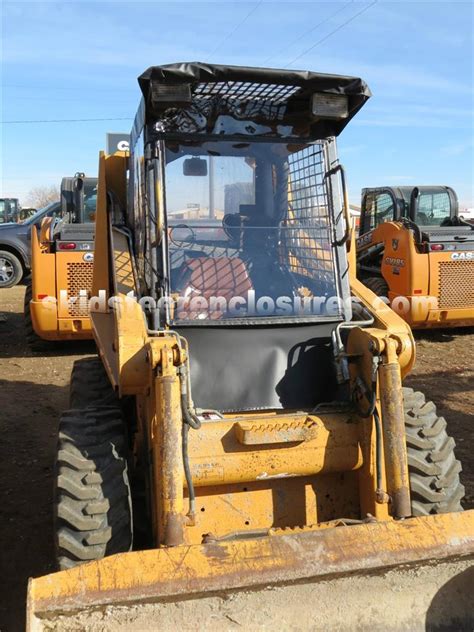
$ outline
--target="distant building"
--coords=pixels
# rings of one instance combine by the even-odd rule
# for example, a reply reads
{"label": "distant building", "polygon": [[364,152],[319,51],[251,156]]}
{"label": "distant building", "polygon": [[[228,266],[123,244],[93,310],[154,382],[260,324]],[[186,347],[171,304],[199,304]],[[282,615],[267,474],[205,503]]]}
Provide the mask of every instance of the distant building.
{"label": "distant building", "polygon": [[230,184],[224,186],[224,210],[225,214],[232,214],[239,213],[240,205],[251,204],[255,204],[254,191],[254,186],[252,182],[239,182]]}

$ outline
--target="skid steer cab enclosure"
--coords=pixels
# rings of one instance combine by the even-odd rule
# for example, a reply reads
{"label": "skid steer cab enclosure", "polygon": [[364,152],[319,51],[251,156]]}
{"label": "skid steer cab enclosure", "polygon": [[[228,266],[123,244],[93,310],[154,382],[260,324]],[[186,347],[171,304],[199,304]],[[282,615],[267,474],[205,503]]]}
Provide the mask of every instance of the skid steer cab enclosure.
{"label": "skid steer cab enclosure", "polygon": [[297,614],[299,629],[348,626],[348,612],[360,626],[383,622],[386,627],[463,624],[471,618],[467,587],[472,574],[474,534],[472,512],[462,512],[460,470],[444,421],[423,395],[401,386],[415,358],[410,327],[355,278],[355,247],[351,235],[343,169],[337,157],[336,137],[369,97],[369,89],[361,79],[303,72],[189,63],[149,68],[139,79],[143,97],[132,132],[131,155],[100,156],[93,295],[106,295],[106,307],[91,310],[91,322],[100,357],[77,361],[72,374],[70,409],[61,417],[57,458],[56,535],[58,573],[31,580],[28,599],[28,630],[67,626],[80,629],[228,629],[234,620],[247,629],[292,628]]}
{"label": "skid steer cab enclosure", "polygon": [[412,328],[463,327],[474,325],[474,226],[460,218],[457,196],[452,188],[444,186],[400,187],[365,188],[362,193],[361,229],[357,244],[358,276],[366,286],[380,296],[387,297]]}
{"label": "skid steer cab enclosure", "polygon": [[39,226],[33,225],[31,232],[31,243],[32,255],[31,276],[26,285],[24,312],[27,340],[31,349],[37,351],[50,349],[51,342],[92,339],[92,333],[89,315],[89,301],[91,296],[94,250],[94,235],[98,177],[86,177],[80,172],[73,177],[63,177],[61,184],[61,211],[58,217],[46,217]]}

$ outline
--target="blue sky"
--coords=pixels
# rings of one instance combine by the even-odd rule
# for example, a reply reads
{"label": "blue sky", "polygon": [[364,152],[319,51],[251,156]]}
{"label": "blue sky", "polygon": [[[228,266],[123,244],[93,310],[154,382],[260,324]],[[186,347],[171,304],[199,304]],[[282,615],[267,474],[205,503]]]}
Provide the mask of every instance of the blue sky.
{"label": "blue sky", "polygon": [[[462,206],[474,206],[473,81],[473,4],[469,2],[273,2],[257,2],[4,2],[2,9],[2,149],[1,182],[2,195],[24,198],[34,186],[58,184],[62,176],[82,171],[92,175],[97,171],[98,151],[104,147],[106,131],[129,131],[140,98],[136,77],[148,66],[177,61],[192,61],[296,68],[364,77],[374,95],[344,131],[339,140],[340,157],[347,170],[351,201],[358,204],[361,187],[402,184],[448,184],[457,191]],[[87,118],[125,118],[130,120],[66,123],[7,123],[13,121]]]}

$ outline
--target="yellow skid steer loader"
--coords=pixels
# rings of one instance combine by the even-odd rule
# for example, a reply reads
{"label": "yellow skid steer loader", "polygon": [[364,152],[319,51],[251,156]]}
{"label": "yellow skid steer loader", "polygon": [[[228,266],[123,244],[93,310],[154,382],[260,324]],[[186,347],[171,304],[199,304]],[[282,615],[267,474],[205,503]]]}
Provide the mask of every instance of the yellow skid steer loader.
{"label": "yellow skid steer loader", "polygon": [[460,218],[457,196],[452,188],[444,186],[428,186],[414,187],[401,186],[362,189],[361,227],[357,241],[358,278],[379,296],[387,298],[413,328],[474,327],[474,226]]}
{"label": "yellow skid steer loader", "polygon": [[100,357],[78,360],[72,372],[70,409],[60,418],[56,478],[56,540],[58,572],[29,581],[27,630],[253,630],[401,629],[460,628],[472,624],[474,511],[462,511],[463,488],[446,423],[421,393],[402,388],[402,380],[414,365],[415,349],[410,327],[356,278],[356,264],[343,169],[337,158],[336,137],[371,95],[362,79],[305,72],[184,63],[150,68],[138,78],[143,95],[133,128],[130,154],[100,155],[93,288],[95,298],[90,318]]}

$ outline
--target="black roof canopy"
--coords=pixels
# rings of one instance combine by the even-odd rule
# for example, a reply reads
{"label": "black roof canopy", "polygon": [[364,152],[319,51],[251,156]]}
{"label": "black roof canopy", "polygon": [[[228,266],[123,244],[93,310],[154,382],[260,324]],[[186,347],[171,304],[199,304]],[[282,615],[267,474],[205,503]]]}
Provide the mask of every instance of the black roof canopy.
{"label": "black roof canopy", "polygon": [[[229,134],[260,136],[264,135],[305,138],[314,140],[338,135],[371,95],[369,88],[363,80],[359,78],[304,71],[217,65],[195,62],[184,62],[160,66],[152,66],[141,75],[138,80],[144,99],[144,106],[138,114],[145,119],[141,123],[157,123],[156,131],[182,133]],[[326,95],[343,95],[347,97],[347,115],[343,118],[318,117],[312,113],[312,98],[315,93]]]}

